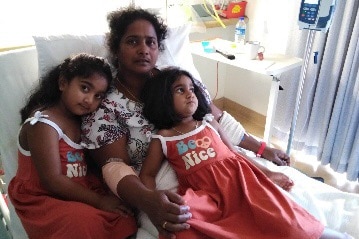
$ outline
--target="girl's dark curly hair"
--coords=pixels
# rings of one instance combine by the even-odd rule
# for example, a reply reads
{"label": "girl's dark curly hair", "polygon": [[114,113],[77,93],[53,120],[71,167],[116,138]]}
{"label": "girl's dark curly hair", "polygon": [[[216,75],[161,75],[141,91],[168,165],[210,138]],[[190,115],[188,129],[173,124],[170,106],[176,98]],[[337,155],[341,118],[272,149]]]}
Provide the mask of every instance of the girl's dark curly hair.
{"label": "girl's dark curly hair", "polygon": [[100,57],[84,53],[82,53],[65,59],[62,63],[50,70],[44,77],[40,78],[39,84],[32,92],[25,106],[20,111],[22,124],[35,110],[43,110],[56,104],[60,100],[61,94],[59,87],[59,80],[61,77],[68,82],[72,81],[76,77],[89,78],[94,74],[98,74],[104,77],[108,83],[108,89],[112,82],[112,74],[110,66],[107,61]]}
{"label": "girl's dark curly hair", "polygon": [[203,92],[196,84],[193,77],[189,72],[176,67],[169,67],[164,69],[154,77],[147,80],[141,94],[141,98],[144,103],[143,114],[157,129],[168,129],[172,127],[183,119],[174,111],[173,95],[171,87],[175,81],[184,75],[190,78],[194,87],[194,92],[198,100],[198,107],[192,118],[201,121],[206,114],[211,112],[209,104]]}
{"label": "girl's dark curly hair", "polygon": [[163,49],[162,41],[167,37],[167,27],[161,18],[143,9],[134,7],[128,7],[126,8],[121,8],[108,14],[107,19],[109,26],[110,32],[106,36],[106,41],[109,52],[109,58],[111,63],[116,69],[119,67],[117,58],[117,54],[119,47],[120,42],[126,32],[129,25],[138,20],[145,20],[151,23],[155,30],[157,38],[159,49],[161,52]]}

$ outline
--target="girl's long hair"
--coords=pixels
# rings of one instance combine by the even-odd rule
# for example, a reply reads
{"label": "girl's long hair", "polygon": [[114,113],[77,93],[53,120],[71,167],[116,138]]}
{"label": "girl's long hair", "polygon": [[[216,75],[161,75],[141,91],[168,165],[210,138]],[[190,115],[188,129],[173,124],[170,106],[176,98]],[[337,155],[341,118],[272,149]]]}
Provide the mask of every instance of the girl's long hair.
{"label": "girl's long hair", "polygon": [[182,120],[180,116],[175,112],[173,102],[173,94],[171,88],[174,82],[182,76],[184,75],[190,78],[194,87],[194,92],[198,100],[198,107],[192,118],[200,121],[203,119],[204,115],[211,112],[211,110],[207,100],[202,91],[196,84],[193,77],[188,71],[175,67],[170,67],[161,71],[159,74],[152,78],[147,80],[143,89],[144,89],[141,95],[144,105],[143,113],[146,119],[147,119],[158,129],[169,129]]}
{"label": "girl's long hair", "polygon": [[44,77],[40,78],[39,84],[37,86],[31,93],[32,93],[28,99],[26,104],[20,111],[22,124],[35,110],[43,110],[56,104],[60,100],[61,94],[59,87],[59,79],[62,78],[68,82],[72,81],[76,77],[88,78],[89,77],[96,73],[106,78],[109,87],[112,81],[112,74],[110,66],[107,61],[100,57],[95,56],[88,54],[83,53],[67,58],[60,64],[49,71]]}

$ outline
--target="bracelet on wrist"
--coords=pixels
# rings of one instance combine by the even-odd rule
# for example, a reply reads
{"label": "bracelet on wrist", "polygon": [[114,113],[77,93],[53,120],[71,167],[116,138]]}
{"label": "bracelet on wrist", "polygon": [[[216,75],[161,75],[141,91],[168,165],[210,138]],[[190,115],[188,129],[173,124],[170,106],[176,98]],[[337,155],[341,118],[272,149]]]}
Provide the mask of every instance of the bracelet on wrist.
{"label": "bracelet on wrist", "polygon": [[260,146],[256,154],[256,157],[261,157],[266,147],[266,143],[262,141],[261,142]]}

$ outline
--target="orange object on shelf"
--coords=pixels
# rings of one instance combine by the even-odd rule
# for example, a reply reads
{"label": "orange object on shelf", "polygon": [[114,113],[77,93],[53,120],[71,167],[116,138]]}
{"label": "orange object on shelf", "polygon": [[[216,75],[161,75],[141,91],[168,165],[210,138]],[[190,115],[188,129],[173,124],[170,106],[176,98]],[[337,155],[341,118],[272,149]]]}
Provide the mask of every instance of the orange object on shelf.
{"label": "orange object on shelf", "polygon": [[239,2],[230,2],[228,5],[226,10],[219,11],[218,14],[223,17],[226,18],[233,18],[244,17],[245,15],[245,10],[247,2],[246,1],[243,1]]}

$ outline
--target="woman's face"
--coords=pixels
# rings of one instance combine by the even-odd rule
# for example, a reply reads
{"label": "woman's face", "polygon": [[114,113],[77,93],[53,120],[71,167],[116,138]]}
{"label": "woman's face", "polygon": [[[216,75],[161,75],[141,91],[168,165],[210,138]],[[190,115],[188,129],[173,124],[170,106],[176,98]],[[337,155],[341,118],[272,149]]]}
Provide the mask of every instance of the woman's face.
{"label": "woman's face", "polygon": [[157,61],[159,53],[158,41],[157,36],[155,30],[153,26],[150,22],[141,19],[136,21],[129,25],[127,30],[120,42],[118,53],[119,64],[121,69],[121,73],[147,74],[153,69]]}

